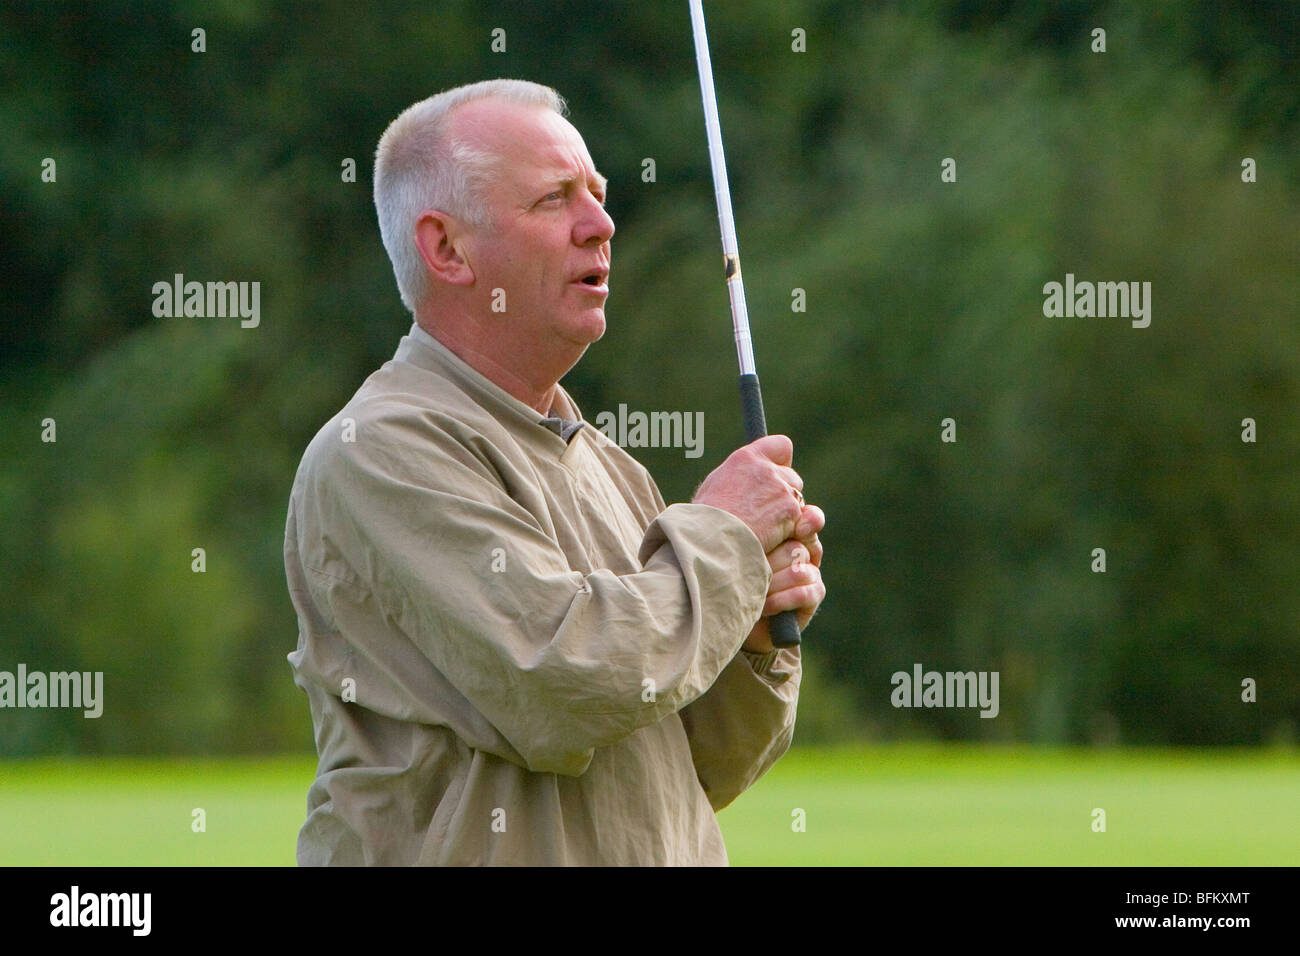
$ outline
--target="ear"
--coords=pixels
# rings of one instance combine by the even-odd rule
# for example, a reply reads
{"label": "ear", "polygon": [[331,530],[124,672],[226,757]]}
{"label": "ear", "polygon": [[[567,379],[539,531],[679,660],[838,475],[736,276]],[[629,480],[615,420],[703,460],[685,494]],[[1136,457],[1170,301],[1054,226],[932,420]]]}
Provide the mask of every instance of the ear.
{"label": "ear", "polygon": [[416,221],[415,241],[420,254],[433,278],[454,285],[472,285],[475,279],[473,271],[463,254],[461,237],[466,233],[463,224],[448,214],[434,210],[424,210]]}

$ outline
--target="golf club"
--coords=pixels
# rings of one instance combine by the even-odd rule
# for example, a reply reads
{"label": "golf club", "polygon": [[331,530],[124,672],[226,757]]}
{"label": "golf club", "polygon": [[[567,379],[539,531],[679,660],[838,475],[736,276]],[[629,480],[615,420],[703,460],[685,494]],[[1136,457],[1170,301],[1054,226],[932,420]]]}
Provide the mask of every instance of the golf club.
{"label": "golf club", "polygon": [[[703,103],[711,164],[724,254],[725,274],[729,295],[739,362],[743,421],[747,443],[767,435],[764,410],[754,358],[738,254],[738,246],[731,204],[706,31],[701,0],[689,0],[695,49]],[[769,622],[774,647],[792,647],[800,645],[800,635],[795,612],[786,610],[776,615]]]}

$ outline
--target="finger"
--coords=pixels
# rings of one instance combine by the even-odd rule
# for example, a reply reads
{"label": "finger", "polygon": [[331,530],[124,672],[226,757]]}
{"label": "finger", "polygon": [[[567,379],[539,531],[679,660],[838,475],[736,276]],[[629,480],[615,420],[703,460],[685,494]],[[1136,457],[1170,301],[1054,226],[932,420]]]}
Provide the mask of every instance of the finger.
{"label": "finger", "polygon": [[823,548],[818,536],[814,535],[810,538],[806,539],[792,537],[785,540],[768,554],[769,565],[774,572],[798,563],[810,563],[818,568],[822,562]]}
{"label": "finger", "polygon": [[[792,548],[795,544],[802,545],[807,553],[800,559],[809,562],[816,566],[820,567],[823,556],[823,547],[818,536],[814,534],[809,537],[802,537],[794,536],[782,543],[781,547],[788,545]],[[795,561],[792,553],[791,564]]]}
{"label": "finger", "polygon": [[805,505],[796,528],[796,538],[807,540],[814,536],[825,527],[825,515],[821,508],[814,505]]}
{"label": "finger", "polygon": [[768,459],[779,465],[788,467],[792,463],[793,443],[786,435],[776,435],[769,435],[756,440],[750,444],[751,448],[763,457]]}
{"label": "finger", "polygon": [[762,619],[770,621],[774,617],[785,611],[793,611],[802,631],[820,608],[820,600],[816,599],[788,601],[784,602],[774,596],[767,603],[764,609]]}
{"label": "finger", "polygon": [[775,597],[786,604],[776,610],[803,607],[808,598],[818,598],[819,593],[824,594],[824,586],[819,569],[808,563],[802,563],[798,567],[792,566],[773,572],[768,590],[768,603]]}
{"label": "finger", "polygon": [[774,574],[787,568],[808,563],[818,566],[820,555],[820,545],[815,550],[806,542],[791,538],[781,544],[768,555],[769,564]]}
{"label": "finger", "polygon": [[801,622],[811,618],[825,597],[826,591],[824,584],[819,576],[816,581],[774,591],[767,596],[762,613],[763,616],[771,616],[786,610],[795,611]]}
{"label": "finger", "polygon": [[807,549],[809,553],[808,561],[816,567],[820,567],[823,555],[823,549],[819,538],[814,534],[811,539],[802,539],[801,542]]}

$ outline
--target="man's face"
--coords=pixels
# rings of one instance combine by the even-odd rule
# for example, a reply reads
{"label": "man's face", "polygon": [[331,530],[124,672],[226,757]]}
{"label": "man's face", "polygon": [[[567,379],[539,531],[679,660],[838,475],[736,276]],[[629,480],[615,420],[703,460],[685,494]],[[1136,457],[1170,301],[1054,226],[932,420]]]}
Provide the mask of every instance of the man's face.
{"label": "man's face", "polygon": [[588,346],[605,332],[604,304],[607,297],[613,221],[603,208],[606,179],[597,172],[580,134],[564,118],[549,110],[490,99],[468,103],[453,115],[459,132],[476,146],[489,150],[499,158],[484,200],[490,223],[467,236],[466,257],[490,309],[496,289],[504,290],[507,326],[539,347],[549,350]]}

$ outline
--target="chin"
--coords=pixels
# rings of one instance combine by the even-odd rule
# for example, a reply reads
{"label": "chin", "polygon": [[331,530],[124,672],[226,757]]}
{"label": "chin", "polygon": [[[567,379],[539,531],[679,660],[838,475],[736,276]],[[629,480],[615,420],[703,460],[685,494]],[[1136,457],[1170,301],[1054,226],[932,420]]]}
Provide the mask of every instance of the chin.
{"label": "chin", "polygon": [[606,321],[603,310],[595,310],[593,314],[584,317],[576,330],[575,338],[583,344],[594,343],[603,337],[606,329]]}

